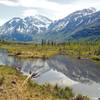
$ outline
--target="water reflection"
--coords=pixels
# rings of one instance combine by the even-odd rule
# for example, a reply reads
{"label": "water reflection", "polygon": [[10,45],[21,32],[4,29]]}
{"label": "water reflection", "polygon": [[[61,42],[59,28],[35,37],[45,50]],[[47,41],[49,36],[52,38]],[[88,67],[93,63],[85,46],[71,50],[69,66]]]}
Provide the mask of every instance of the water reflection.
{"label": "water reflection", "polygon": [[0,53],[0,65],[4,65],[13,66],[15,67],[25,74],[29,74],[30,71],[39,72],[40,72],[40,74],[44,72],[49,70],[50,69],[47,63],[48,62],[41,59],[21,59],[14,56],[9,56],[7,52],[8,51],[5,51],[1,50]]}
{"label": "water reflection", "polygon": [[100,66],[96,64],[91,61],[86,59],[87,60],[83,59],[84,60],[73,59],[66,56],[60,55],[56,56],[46,60],[40,59],[20,59],[14,56],[8,56],[8,55],[7,51],[3,50],[1,50],[0,53],[0,65],[5,65],[14,66],[18,69],[25,74],[29,74],[30,71],[39,72],[40,74],[40,75],[50,70],[51,69],[57,70],[58,71],[64,74],[71,79],[75,81],[84,82],[89,82],[91,81],[100,82],[100,77],[99,79],[100,73]]}
{"label": "water reflection", "polygon": [[[89,96],[91,100],[96,100],[93,98],[99,98],[100,94],[100,75],[100,66],[96,64],[91,61],[86,59],[87,60],[83,59],[84,60],[73,59],[66,56],[59,55],[46,60],[38,59],[20,59],[14,56],[8,56],[8,54],[6,50],[0,50],[0,65],[7,65],[16,67],[18,69],[25,74],[28,74],[33,71],[35,72],[39,72],[40,76],[39,77],[35,79],[38,83],[42,84],[46,82],[49,83],[47,82],[51,83],[56,84],[56,83],[62,86],[62,85],[67,86],[71,86],[75,92],[75,93],[79,94],[80,93],[84,95],[88,95]],[[89,83],[92,81],[92,84],[85,84],[83,84],[87,82]],[[97,82],[99,83],[96,83]]]}

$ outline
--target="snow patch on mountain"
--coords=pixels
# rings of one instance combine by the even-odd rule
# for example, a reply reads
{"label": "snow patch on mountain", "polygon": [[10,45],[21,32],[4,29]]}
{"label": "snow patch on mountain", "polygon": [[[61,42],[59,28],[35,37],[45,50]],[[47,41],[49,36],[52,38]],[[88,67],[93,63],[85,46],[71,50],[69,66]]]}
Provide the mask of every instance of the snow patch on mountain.
{"label": "snow patch on mountain", "polygon": [[48,26],[53,22],[51,20],[41,15],[35,15],[37,16],[32,16],[26,17],[23,19],[16,17],[12,19],[6,23],[2,26],[1,25],[0,32],[2,34],[10,34],[15,33],[30,34],[38,34],[43,33],[47,30]]}
{"label": "snow patch on mountain", "polygon": [[[49,26],[49,31],[53,32],[51,31],[55,32],[54,31],[56,32],[60,30],[60,31],[66,29],[66,30],[69,29],[73,29],[73,27],[77,27],[81,24],[84,23],[82,24],[87,24],[91,22],[92,20],[91,21],[92,14],[96,12],[96,9],[92,7],[91,8],[80,10],[72,13],[66,17],[57,21],[56,21]],[[89,22],[88,20],[89,18]]]}

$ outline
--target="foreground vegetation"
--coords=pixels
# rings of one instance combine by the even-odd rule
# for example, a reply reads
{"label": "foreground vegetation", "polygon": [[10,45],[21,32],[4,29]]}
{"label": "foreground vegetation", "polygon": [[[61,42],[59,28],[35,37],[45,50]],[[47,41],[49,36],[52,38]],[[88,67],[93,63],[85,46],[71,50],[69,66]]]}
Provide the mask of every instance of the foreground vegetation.
{"label": "foreground vegetation", "polygon": [[26,43],[18,43],[4,42],[0,42],[0,48],[3,48],[8,50],[9,54],[10,55],[14,55],[18,57],[25,58],[48,58],[58,54],[62,54],[72,56],[80,59],[81,58],[86,58],[93,59],[95,61],[99,61],[100,63],[100,42],[94,42],[96,43],[92,42],[94,43],[90,42],[85,42],[87,43],[83,42],[79,43],[77,41],[77,43],[75,42],[71,43],[69,42],[60,44],[56,44],[52,42],[53,43],[44,43],[40,44]]}
{"label": "foreground vegetation", "polygon": [[48,84],[43,85],[39,85],[33,81],[32,81],[29,79],[27,83],[22,87],[22,85],[24,81],[26,78],[26,76],[24,76],[18,71],[14,68],[6,66],[0,66],[0,100],[89,100],[88,97],[79,95],[75,97],[73,91],[72,93],[72,89],[68,87],[62,88],[58,87],[57,85],[53,86]]}

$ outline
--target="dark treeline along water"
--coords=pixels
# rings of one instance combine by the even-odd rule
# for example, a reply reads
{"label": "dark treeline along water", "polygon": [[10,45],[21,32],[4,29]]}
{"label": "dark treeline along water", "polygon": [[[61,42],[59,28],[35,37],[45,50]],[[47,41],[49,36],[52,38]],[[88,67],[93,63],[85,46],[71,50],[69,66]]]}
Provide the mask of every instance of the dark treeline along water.
{"label": "dark treeline along water", "polygon": [[29,71],[34,72],[38,72],[40,75],[50,70],[51,69],[57,70],[58,71],[64,74],[71,79],[77,81],[82,82],[82,83],[94,81],[96,82],[100,82],[100,66],[90,60],[86,59],[81,59],[81,60],[68,57],[69,56],[59,55],[55,56],[51,58],[45,60],[43,59],[24,59],[18,58],[15,56],[9,56],[6,50],[1,49],[0,52],[0,65],[7,65],[16,67],[16,68],[25,74],[29,74],[31,72]]}

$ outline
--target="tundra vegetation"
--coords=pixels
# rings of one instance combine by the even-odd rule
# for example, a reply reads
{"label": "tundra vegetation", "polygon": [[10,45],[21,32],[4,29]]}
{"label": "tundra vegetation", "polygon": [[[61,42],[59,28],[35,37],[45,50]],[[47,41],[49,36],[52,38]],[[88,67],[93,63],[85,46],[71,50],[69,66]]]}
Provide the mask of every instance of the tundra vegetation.
{"label": "tundra vegetation", "polygon": [[28,43],[18,43],[6,42],[2,41],[4,42],[0,42],[0,48],[5,49],[7,49],[9,54],[9,55],[13,55],[21,58],[48,58],[54,56],[58,54],[62,54],[66,55],[80,59],[82,58],[91,59],[94,61],[96,61],[100,63],[100,42],[74,42],[60,43],[60,44],[52,42],[46,42],[42,41],[40,44]]}
{"label": "tundra vegetation", "polygon": [[26,84],[24,84],[23,88],[22,85],[24,81],[27,77],[28,76],[23,76],[22,73],[21,73],[13,67],[5,66],[0,66],[0,100],[88,100],[90,99],[86,96],[78,95],[76,97],[71,88],[67,87],[63,88],[59,87],[56,85],[52,85],[48,84],[40,85],[30,79],[28,80]]}
{"label": "tundra vegetation", "polygon": [[[13,67],[5,66],[0,66],[0,100],[44,100],[45,97],[45,100],[88,100],[90,99],[86,96],[78,95],[76,96],[73,92],[71,88],[69,87],[62,88],[56,85],[55,86],[48,84],[40,85],[36,83],[37,82],[31,80],[31,78],[28,79],[26,83],[22,87],[23,82],[27,79],[27,76],[25,76]],[[1,49],[7,50],[9,55],[16,56],[20,58],[29,59],[37,58],[41,58],[45,59],[56,55],[61,54],[77,58],[77,59],[81,59],[83,58],[87,59],[87,58],[92,60],[100,64],[100,43],[98,42],[93,43],[91,42],[72,42],[62,43],[58,44],[53,42],[46,42],[42,41],[40,44],[28,43],[16,43],[0,41],[0,49],[3,50]]]}

